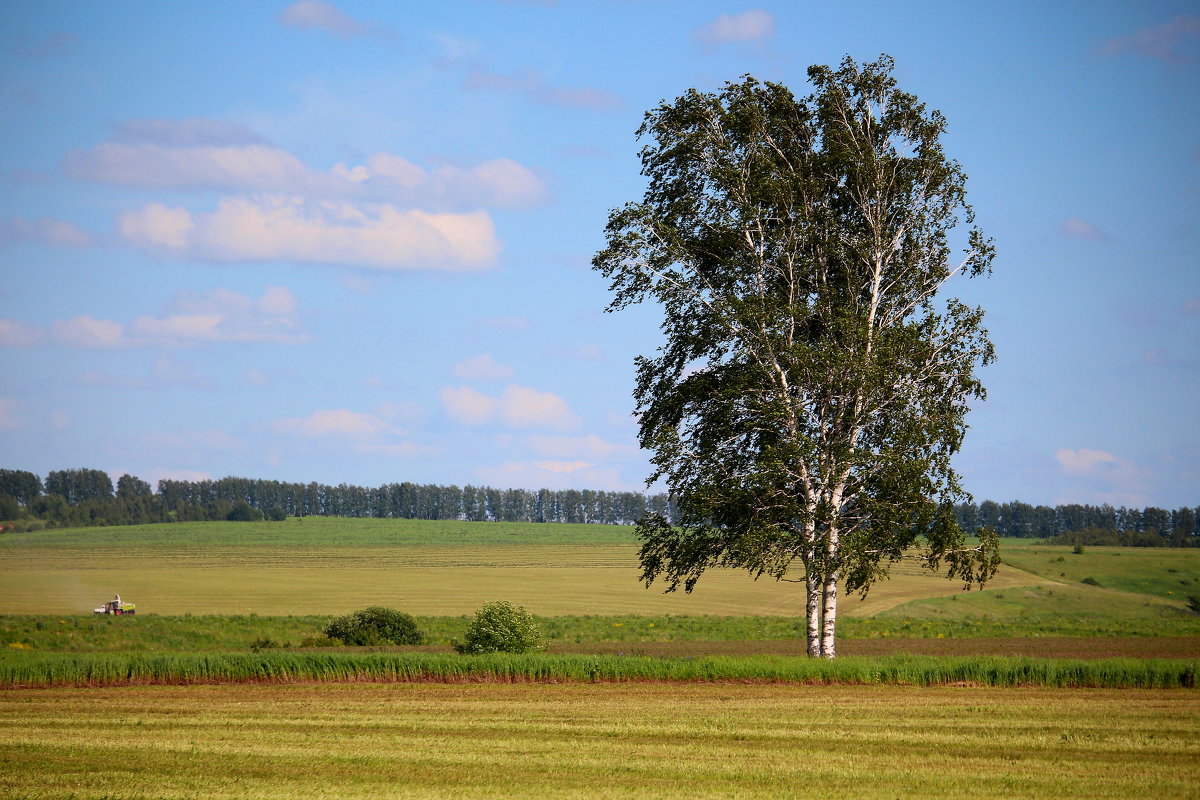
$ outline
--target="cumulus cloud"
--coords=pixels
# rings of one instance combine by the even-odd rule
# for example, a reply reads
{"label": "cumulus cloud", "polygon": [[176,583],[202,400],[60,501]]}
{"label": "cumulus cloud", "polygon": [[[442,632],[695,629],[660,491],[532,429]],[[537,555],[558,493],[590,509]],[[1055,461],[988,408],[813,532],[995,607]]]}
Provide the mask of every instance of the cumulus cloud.
{"label": "cumulus cloud", "polygon": [[495,417],[498,401],[473,388],[465,387],[445,387],[441,393],[441,401],[446,414],[455,421],[470,425],[479,425],[487,423]]}
{"label": "cumulus cloud", "polygon": [[715,46],[734,43],[762,44],[775,34],[775,21],[773,15],[765,10],[756,9],[737,14],[723,14],[696,29],[693,33],[694,38],[706,46]]}
{"label": "cumulus cloud", "polygon": [[285,190],[298,191],[319,188],[320,175],[312,172],[296,157],[279,148],[265,144],[242,142],[231,144],[165,144],[141,141],[133,142],[109,141],[88,150],[74,150],[63,159],[62,168],[67,176],[77,180],[154,189],[225,189],[271,191]]}
{"label": "cumulus cloud", "polygon": [[1072,217],[1063,221],[1060,225],[1060,232],[1065,236],[1096,241],[1109,241],[1108,235],[1091,223],[1081,218]]}
{"label": "cumulus cloud", "polygon": [[324,442],[326,446],[351,447],[355,452],[365,455],[408,458],[431,455],[437,453],[437,448],[419,444],[405,440],[406,432],[397,428],[376,415],[340,408],[316,410],[306,417],[283,419],[273,422],[270,427],[275,433],[290,437],[299,437],[315,442]]}
{"label": "cumulus cloud", "polygon": [[447,164],[429,170],[392,153],[377,153],[360,165],[335,164],[329,171],[314,170],[293,154],[263,140],[243,125],[215,120],[192,118],[180,120],[148,119],[126,121],[111,139],[88,150],[73,150],[61,162],[65,174],[76,180],[151,189],[228,191],[246,193],[281,193],[302,195],[310,199],[371,201],[402,204],[430,210],[529,207],[547,201],[549,194],[544,181],[529,168],[508,158],[492,159],[468,166]]}
{"label": "cumulus cloud", "polygon": [[1093,473],[1107,465],[1117,465],[1118,459],[1112,454],[1102,451],[1081,448],[1077,450],[1063,449],[1057,450],[1055,456],[1063,471],[1069,475],[1084,475]]}
{"label": "cumulus cloud", "polygon": [[559,430],[568,430],[577,426],[579,420],[562,397],[552,393],[510,384],[498,397],[489,396],[471,387],[447,387],[442,390],[441,399],[446,414],[456,421],[471,425],[479,425],[497,422],[508,427]]}
{"label": "cumulus cloud", "polygon": [[477,91],[510,92],[518,95],[535,104],[580,108],[603,111],[620,109],[625,105],[624,100],[613,91],[592,87],[575,87],[557,86],[550,84],[540,70],[526,69],[512,75],[497,73],[477,66],[469,71],[463,84],[463,89]]}
{"label": "cumulus cloud", "polygon": [[1100,45],[1097,52],[1102,56],[1109,57],[1130,52],[1170,63],[1182,63],[1196,60],[1197,56],[1195,45],[1200,39],[1200,17],[1186,14],[1155,26],[1142,28],[1127,36],[1110,39]]}
{"label": "cumulus cloud", "polygon": [[33,346],[39,343],[44,337],[44,331],[38,326],[18,320],[6,319],[0,319],[0,346],[16,348]]}
{"label": "cumulus cloud", "polygon": [[468,380],[503,380],[510,379],[516,375],[513,367],[498,362],[489,354],[482,354],[457,363],[454,368],[455,375],[460,378]]}
{"label": "cumulus cloud", "polygon": [[94,241],[91,235],[69,222],[52,218],[41,218],[34,220],[28,220],[21,217],[15,217],[8,220],[0,220],[0,244],[12,244],[29,241],[75,248],[89,247]]}
{"label": "cumulus cloud", "polygon": [[221,200],[214,211],[194,214],[183,208],[169,208],[156,203],[122,213],[117,220],[122,236],[135,245],[175,259],[225,262],[238,261],[286,261],[356,266],[393,270],[419,268],[470,270],[492,266],[500,248],[490,215],[484,211],[461,213],[430,213],[383,204],[359,204],[344,202],[313,202],[297,196],[273,195],[250,198],[232,197]]}
{"label": "cumulus cloud", "polygon": [[126,342],[124,335],[124,325],[114,321],[97,319],[88,315],[80,315],[67,320],[55,322],[52,328],[52,335],[55,340],[64,345],[91,348],[114,348],[123,346]]}
{"label": "cumulus cloud", "polygon": [[362,438],[372,438],[383,434],[396,432],[393,427],[373,415],[355,412],[345,409],[316,410],[307,417],[280,420],[273,423],[273,427],[277,432],[304,436],[310,438],[339,437]]}
{"label": "cumulus cloud", "polygon": [[57,343],[68,346],[102,349],[141,347],[181,347],[198,344],[223,342],[240,343],[269,342],[287,344],[307,341],[308,337],[295,317],[295,299],[285,287],[269,287],[262,297],[256,299],[239,293],[221,289],[205,294],[186,292],[177,294],[162,316],[142,316],[126,323],[83,315],[55,322],[51,329],[51,336]]}

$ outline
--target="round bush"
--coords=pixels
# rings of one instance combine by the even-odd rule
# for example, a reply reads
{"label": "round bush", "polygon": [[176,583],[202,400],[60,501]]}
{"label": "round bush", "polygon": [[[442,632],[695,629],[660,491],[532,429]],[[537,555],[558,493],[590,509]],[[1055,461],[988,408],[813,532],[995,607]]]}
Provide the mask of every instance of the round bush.
{"label": "round bush", "polygon": [[466,632],[464,642],[453,642],[454,649],[460,653],[469,654],[496,652],[521,653],[543,649],[540,627],[532,617],[523,607],[516,607],[504,600],[486,604],[477,611]]}
{"label": "round bush", "polygon": [[335,619],[323,630],[326,636],[352,646],[367,646],[385,644],[399,644],[406,645],[423,643],[426,638],[410,615],[384,607],[371,607]]}

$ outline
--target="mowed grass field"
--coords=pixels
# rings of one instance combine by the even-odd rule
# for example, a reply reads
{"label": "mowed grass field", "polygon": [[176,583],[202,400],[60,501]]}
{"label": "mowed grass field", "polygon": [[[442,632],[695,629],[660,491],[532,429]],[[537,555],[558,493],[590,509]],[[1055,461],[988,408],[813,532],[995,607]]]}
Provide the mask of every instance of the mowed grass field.
{"label": "mowed grass field", "polygon": [[[0,587],[8,614],[85,614],[116,593],[137,604],[140,615],[335,615],[372,605],[389,605],[417,615],[456,616],[471,613],[484,602],[504,598],[540,615],[635,615],[798,616],[803,608],[802,585],[753,579],[740,570],[714,570],[704,576],[692,594],[663,594],[661,584],[646,588],[640,581],[632,528],[609,526],[293,518],[281,523],[191,523],[50,531],[0,536]],[[1005,563],[985,592],[962,593],[960,585],[907,562],[894,566],[891,580],[875,585],[865,600],[847,596],[841,606],[842,618],[868,618],[891,612],[932,619],[954,611],[912,607],[913,602],[982,602],[1006,591],[1029,587],[1031,607],[1053,605],[1072,597],[1073,606],[1132,606],[1130,596],[1152,617],[1185,609],[1183,581],[1200,575],[1200,550],[1106,553],[1098,548],[1076,557],[1069,550],[1009,539],[1004,546]],[[1108,593],[1079,583],[1078,572],[1094,574]],[[1118,580],[1126,566],[1137,569],[1138,583]],[[1071,586],[1049,605],[1044,592]]]}
{"label": "mowed grass field", "polygon": [[[434,798],[545,797],[1193,798],[1200,783],[1200,694],[1193,689],[1032,688],[1024,676],[1005,689],[958,677],[935,686],[877,685],[876,672],[917,664],[908,653],[930,653],[937,668],[979,655],[1095,658],[1160,656],[1172,661],[1093,662],[1096,674],[1194,671],[1200,644],[1200,617],[1186,607],[1186,584],[1200,569],[1200,551],[1072,551],[1024,541],[1004,542],[1005,565],[986,590],[969,592],[937,575],[902,564],[863,601],[847,596],[842,605],[839,650],[859,657],[832,664],[866,671],[850,686],[760,677],[802,664],[801,587],[723,570],[704,576],[695,594],[666,594],[637,582],[636,541],[627,527],[313,519],[280,523],[210,523],[53,531],[0,537],[0,589],[8,600],[0,624],[0,666],[76,660],[231,659],[250,666],[333,654],[335,661],[425,658],[419,653],[249,649],[264,637],[294,646],[338,614],[381,603],[413,613],[431,634],[432,659],[454,670],[461,661],[446,645],[483,601],[510,599],[540,616],[552,654],[526,659],[538,675],[554,659],[628,669],[703,671],[713,656],[729,655],[757,680],[590,682],[586,675],[563,682],[383,682],[337,668],[334,682],[244,683],[149,685],[0,689],[0,798]],[[93,618],[89,610],[117,592],[139,605],[136,618]],[[1025,676],[1018,659],[1000,657],[998,668]],[[1108,682],[1064,685],[1179,685]]]}
{"label": "mowed grass field", "polygon": [[1187,690],[1075,690],[844,686],[624,684],[543,685],[338,684],[273,686],[249,685],[0,691],[0,786],[5,797],[140,798],[506,798],[510,797],[617,798],[1032,798],[1191,798],[1200,784],[1200,694]]}

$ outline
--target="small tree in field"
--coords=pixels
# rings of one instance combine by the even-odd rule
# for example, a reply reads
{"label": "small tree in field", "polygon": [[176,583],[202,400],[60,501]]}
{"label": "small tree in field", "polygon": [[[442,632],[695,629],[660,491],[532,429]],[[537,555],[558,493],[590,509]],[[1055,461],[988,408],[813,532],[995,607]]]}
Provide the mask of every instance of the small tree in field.
{"label": "small tree in field", "polygon": [[473,654],[496,652],[524,653],[543,649],[540,627],[529,613],[522,607],[516,607],[504,600],[486,604],[477,611],[466,632],[463,642],[454,641],[453,646],[458,653]]}
{"label": "small tree in field", "polygon": [[352,646],[367,646],[388,644],[411,645],[422,644],[426,638],[410,615],[384,607],[370,607],[335,619],[323,630],[326,636]]}
{"label": "small tree in field", "polygon": [[[946,120],[898,88],[886,55],[873,63],[810,68],[814,94],[798,99],[786,87],[747,78],[708,95],[694,90],[648,113],[638,133],[651,141],[641,150],[645,197],[612,212],[594,267],[611,280],[611,312],[650,298],[663,305],[665,342],[654,356],[637,359],[636,401],[642,447],[653,452],[651,482],[663,479],[677,502],[677,519],[651,515],[638,523],[642,578],[689,590],[708,567],[736,567],[805,585],[808,653],[833,657],[839,587],[864,594],[897,560],[911,556],[968,584],[986,582],[998,565],[997,539],[985,529],[978,547],[967,546],[953,507],[969,498],[950,462],[963,440],[968,403],[985,395],[974,369],[994,358],[981,311],[938,293],[953,276],[989,273],[994,246],[974,227],[962,236],[963,256],[952,264],[950,232],[961,222],[972,223],[974,214],[965,199],[965,173],[941,149]],[[804,578],[786,578],[797,567]]]}

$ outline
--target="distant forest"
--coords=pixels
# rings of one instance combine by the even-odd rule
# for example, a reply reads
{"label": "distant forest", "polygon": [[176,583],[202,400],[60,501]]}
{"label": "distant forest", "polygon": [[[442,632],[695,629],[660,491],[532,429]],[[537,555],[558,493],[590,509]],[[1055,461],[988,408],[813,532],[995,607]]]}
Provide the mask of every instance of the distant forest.
{"label": "distant forest", "polygon": [[[672,518],[675,509],[667,494],[590,490],[531,490],[393,483],[374,488],[229,477],[202,481],[159,480],[156,488],[134,475],[121,475],[115,487],[106,471],[91,469],[52,470],[44,481],[31,471],[0,469],[0,523],[5,531],[183,521],[284,519],[290,516],[336,516],[410,519],[565,523],[630,524],[653,511]],[[1200,546],[1200,508],[1161,509],[1082,505],[1035,506],[1020,502],[986,502],[956,505],[955,512],[961,526],[970,533],[989,525],[1004,537],[1041,538],[1064,544],[1151,546]]]}

